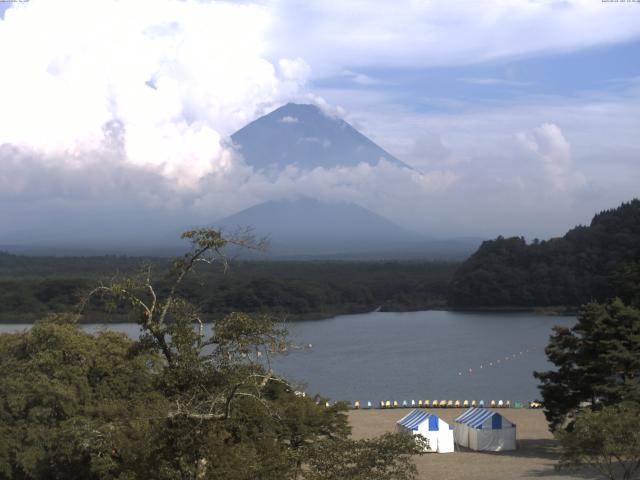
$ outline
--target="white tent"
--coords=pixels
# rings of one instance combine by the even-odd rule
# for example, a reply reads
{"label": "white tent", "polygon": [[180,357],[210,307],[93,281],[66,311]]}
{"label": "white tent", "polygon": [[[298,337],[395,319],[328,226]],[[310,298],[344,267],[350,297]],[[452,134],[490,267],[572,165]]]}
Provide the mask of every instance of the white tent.
{"label": "white tent", "polygon": [[516,449],[516,425],[509,421],[497,412],[491,410],[480,408],[471,408],[455,419],[455,426],[454,433],[455,441],[458,445],[469,448],[473,450],[488,451],[495,451],[512,450]]}
{"label": "white tent", "polygon": [[421,435],[428,439],[429,447],[424,451],[442,453],[449,453],[454,451],[454,440],[452,427],[437,416],[429,413],[427,411],[415,409],[397,422],[397,430],[400,432],[408,432]]}

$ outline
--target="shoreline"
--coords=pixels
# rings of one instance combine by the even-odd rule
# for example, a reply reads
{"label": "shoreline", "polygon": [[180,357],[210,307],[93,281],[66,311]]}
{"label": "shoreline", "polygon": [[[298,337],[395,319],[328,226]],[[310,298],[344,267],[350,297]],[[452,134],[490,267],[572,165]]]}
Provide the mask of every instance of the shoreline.
{"label": "shoreline", "polygon": [[571,306],[545,306],[523,307],[514,306],[494,307],[486,307],[476,306],[474,307],[456,307],[446,308],[447,311],[478,313],[530,313],[539,315],[560,316],[576,316],[579,312],[579,307]]}
{"label": "shoreline", "polygon": [[[498,314],[507,313],[529,313],[542,316],[576,316],[579,308],[558,306],[552,307],[516,307],[512,306],[506,307],[471,307],[465,308],[434,305],[421,307],[414,309],[397,309],[389,310],[382,307],[371,309],[324,312],[313,312],[297,315],[292,315],[286,318],[285,322],[301,322],[326,320],[341,316],[354,315],[359,315],[378,312],[387,313],[412,313],[425,311],[445,311],[461,313],[484,313],[489,314],[494,313]],[[11,314],[3,314],[0,318],[0,324],[8,324],[31,325],[49,315],[54,314],[74,313],[72,312],[46,312],[39,316],[32,313],[17,314],[17,318],[6,318]],[[114,315],[108,316],[112,321],[102,321],[98,318],[92,318],[87,321],[80,321],[79,324],[116,324],[137,323],[125,315]],[[275,317],[282,316],[280,313],[267,313]],[[263,312],[247,312],[251,314],[260,314]]]}

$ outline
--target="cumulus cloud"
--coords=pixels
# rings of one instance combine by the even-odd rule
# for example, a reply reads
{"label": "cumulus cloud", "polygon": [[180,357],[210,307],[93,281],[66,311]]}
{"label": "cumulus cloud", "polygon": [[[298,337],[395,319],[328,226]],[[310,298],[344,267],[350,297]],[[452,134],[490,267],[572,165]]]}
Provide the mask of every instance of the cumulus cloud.
{"label": "cumulus cloud", "polygon": [[447,188],[417,197],[412,205],[419,205],[421,224],[416,220],[411,225],[425,232],[457,232],[462,235],[524,234],[532,238],[559,235],[578,223],[588,223],[595,212],[613,207],[638,195],[640,143],[635,133],[640,112],[640,91],[627,90],[568,96],[527,96],[514,101],[483,104],[465,102],[445,110],[398,105],[392,93],[365,91],[321,91],[334,102],[351,103],[350,123],[357,123],[364,132],[388,151],[423,172],[442,171],[456,178]]}
{"label": "cumulus cloud", "polygon": [[228,196],[232,186],[242,183],[249,170],[227,145],[229,134],[266,111],[299,94],[309,75],[309,68],[301,58],[269,60],[264,56],[265,30],[273,18],[264,6],[221,2],[141,1],[131,5],[120,2],[103,2],[96,4],[70,0],[63,4],[37,1],[12,4],[0,22],[0,44],[15,47],[3,49],[3,83],[0,95],[0,194],[3,200],[2,233],[44,226],[43,217],[56,212],[64,217],[64,224],[81,231],[98,210],[147,212],[166,216],[162,228],[168,228],[172,211],[184,222],[217,214],[224,209],[217,204],[198,212],[202,188],[218,188]]}
{"label": "cumulus cloud", "polygon": [[556,165],[563,167],[567,165],[571,162],[571,146],[564,136],[561,129],[557,125],[550,123],[546,123],[537,127],[530,132],[518,134],[518,139],[530,150],[540,156],[545,164]]}
{"label": "cumulus cloud", "polygon": [[283,78],[296,84],[305,84],[311,73],[310,67],[304,59],[298,57],[294,59],[283,58],[278,61],[278,66]]}
{"label": "cumulus cloud", "polygon": [[[25,50],[11,48],[4,60],[4,87],[0,92],[0,187],[2,232],[17,240],[32,231],[46,232],[49,240],[54,236],[72,238],[126,238],[126,230],[141,236],[196,222],[204,224],[259,202],[288,195],[312,195],[318,198],[352,200],[388,214],[412,193],[441,188],[426,177],[387,164],[307,171],[291,167],[275,177],[253,171],[227,145],[228,135],[257,116],[290,99],[311,100],[332,116],[345,112],[304,91],[310,68],[301,58],[268,61],[263,53],[263,29],[271,20],[269,12],[260,6],[192,2],[142,3],[132,7],[117,3],[102,3],[96,9],[83,2],[69,2],[67,10],[49,3],[34,2],[10,8],[0,27],[1,44],[25,44]],[[326,139],[308,139],[328,147]],[[241,23],[245,29],[232,28]]]}
{"label": "cumulus cloud", "polygon": [[122,144],[125,163],[139,167],[150,167],[159,174],[174,181],[178,188],[190,188],[205,175],[228,167],[230,156],[221,142],[226,136],[268,108],[296,93],[308,75],[308,68],[301,59],[283,59],[275,66],[263,56],[264,34],[271,15],[261,6],[194,2],[137,2],[134,6],[118,2],[101,2],[99,6],[79,1],[67,1],[65,7],[47,2],[18,4],[8,10],[0,27],[0,44],[21,46],[3,50],[3,87],[0,91],[0,143],[29,147],[66,166],[83,158],[79,153],[100,149],[104,138],[104,126],[115,120],[122,126]]}
{"label": "cumulus cloud", "polygon": [[352,167],[316,168],[312,170],[303,170],[294,165],[287,166],[281,173],[272,176],[267,172],[246,171],[246,175],[210,176],[203,179],[203,194],[197,200],[197,206],[203,210],[215,205],[224,204],[224,214],[230,214],[247,207],[275,198],[294,198],[310,196],[327,202],[344,201],[356,203],[405,224],[417,225],[415,212],[405,207],[412,202],[419,204],[429,199],[432,195],[445,190],[456,182],[456,176],[450,172],[442,171],[435,171],[424,174],[382,160],[375,166],[365,163]]}
{"label": "cumulus cloud", "polygon": [[[319,199],[352,201],[424,232],[496,233],[509,220],[516,231],[527,223],[516,216],[510,219],[504,198],[516,199],[522,204],[509,206],[513,210],[528,205],[566,205],[567,194],[585,188],[580,159],[605,144],[594,130],[611,131],[609,141],[628,148],[637,128],[637,108],[627,105],[621,115],[612,115],[620,105],[596,101],[586,106],[564,105],[552,114],[538,105],[451,115],[420,115],[390,107],[371,89],[383,81],[360,72],[362,66],[427,66],[464,63],[551,50],[566,50],[632,38],[639,33],[638,9],[606,8],[593,2],[573,1],[561,8],[551,2],[469,2],[463,8],[435,1],[370,6],[362,2],[259,2],[141,1],[133,3],[34,0],[10,5],[0,23],[0,45],[20,46],[3,49],[3,72],[0,93],[0,228],[1,232],[72,230],[103,236],[106,228],[117,238],[127,228],[137,228],[140,235],[164,231],[190,223],[207,223],[257,203],[284,196],[315,196]],[[229,145],[229,134],[286,101],[315,102],[328,116],[341,117],[348,113],[339,104],[350,105],[350,121],[397,156],[418,168],[422,173],[396,167],[388,163],[303,171],[292,165],[279,174],[254,172]],[[326,100],[309,89],[315,79],[329,72],[346,75],[370,93],[359,105],[356,93],[347,91],[348,101]],[[586,118],[594,124],[581,132],[571,127]],[[604,129],[604,121],[616,117],[619,129]],[[496,213],[479,223],[483,210]],[[494,79],[479,78],[475,83],[494,84]],[[328,146],[324,138],[303,139]],[[297,118],[283,117],[280,122],[294,124]]]}
{"label": "cumulus cloud", "polygon": [[521,132],[516,135],[517,141],[539,161],[542,163],[545,174],[554,189],[563,189],[573,186],[570,184],[584,184],[585,180],[583,174],[570,172],[572,160],[571,146],[564,136],[562,131],[556,124],[546,123],[535,128],[529,132]]}

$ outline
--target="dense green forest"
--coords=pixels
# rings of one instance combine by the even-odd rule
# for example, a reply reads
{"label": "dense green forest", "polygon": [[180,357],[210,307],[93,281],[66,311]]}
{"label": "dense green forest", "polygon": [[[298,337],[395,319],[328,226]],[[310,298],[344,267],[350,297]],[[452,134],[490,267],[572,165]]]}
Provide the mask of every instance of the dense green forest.
{"label": "dense green forest", "polygon": [[503,238],[484,242],[480,247],[456,272],[450,286],[448,301],[452,307],[505,307],[576,306],[593,301],[601,301],[617,296],[630,303],[637,303],[640,296],[640,200],[635,199],[614,209],[604,211],[594,216],[589,226],[579,226],[569,231],[565,236],[544,241],[535,240],[528,244],[523,237]]}
{"label": "dense green forest", "polygon": [[[487,241],[464,263],[439,262],[273,261],[233,261],[230,270],[201,269],[181,286],[181,293],[208,315],[221,315],[234,311],[271,313],[286,316],[290,319],[323,318],[338,314],[364,312],[379,308],[389,311],[417,310],[435,308],[573,307],[592,301],[603,301],[616,296],[631,304],[640,304],[640,199],[595,215],[589,226],[577,226],[563,237],[527,243],[523,237],[503,238]],[[93,257],[37,257],[0,253],[0,322],[33,321],[45,314],[72,311],[94,286],[122,277],[138,274],[151,266],[159,291],[166,289],[171,265],[170,259],[159,257],[97,256]],[[122,308],[107,312],[104,305],[94,303],[87,312],[86,321],[130,321]]]}
{"label": "dense green forest", "polygon": [[[223,314],[233,311],[261,312],[288,315],[290,319],[321,318],[337,314],[370,311],[379,307],[384,310],[415,310],[445,306],[448,283],[459,264],[446,262],[239,262],[232,262],[230,270],[225,273],[215,269],[200,269],[181,288],[181,294],[197,305],[207,314]],[[170,260],[163,258],[123,257],[117,256],[93,257],[30,257],[6,254],[0,254],[0,320],[6,322],[35,320],[45,313],[72,311],[91,288],[100,283],[108,283],[114,278],[133,275],[142,271],[145,265],[150,265],[158,279],[157,286],[160,292],[168,287],[166,280],[170,270]],[[127,314],[117,315],[118,311],[104,315],[104,309],[94,303],[86,318],[90,321],[112,320],[129,321]]]}

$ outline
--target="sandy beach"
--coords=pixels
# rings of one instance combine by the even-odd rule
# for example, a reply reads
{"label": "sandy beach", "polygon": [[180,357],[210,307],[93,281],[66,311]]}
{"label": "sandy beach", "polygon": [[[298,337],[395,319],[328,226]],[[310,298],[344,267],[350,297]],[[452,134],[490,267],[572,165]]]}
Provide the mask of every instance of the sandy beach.
{"label": "sandy beach", "polygon": [[[500,413],[517,425],[517,436],[518,450],[509,452],[476,452],[456,447],[456,452],[447,454],[427,454],[415,457],[420,479],[456,480],[463,479],[493,480],[508,479],[530,479],[551,478],[558,480],[599,478],[587,473],[577,473],[557,472],[554,468],[558,459],[557,445],[548,429],[542,410],[516,409],[500,409]],[[353,436],[358,439],[371,437],[395,430],[395,422],[408,413],[410,409],[376,410],[353,410],[349,412],[349,421],[353,430]],[[450,424],[466,409],[429,409]]]}

